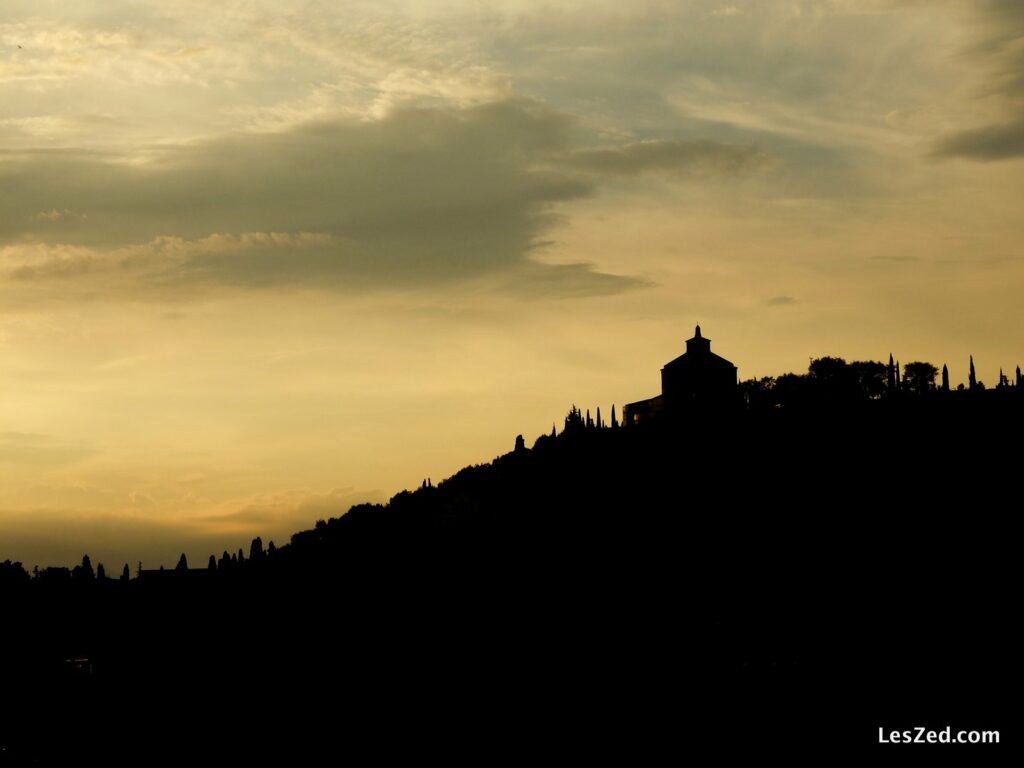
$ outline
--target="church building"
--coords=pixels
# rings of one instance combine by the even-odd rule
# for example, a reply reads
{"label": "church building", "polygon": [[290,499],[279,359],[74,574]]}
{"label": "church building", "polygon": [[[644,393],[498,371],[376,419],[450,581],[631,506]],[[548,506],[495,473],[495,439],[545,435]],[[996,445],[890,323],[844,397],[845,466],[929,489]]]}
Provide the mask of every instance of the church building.
{"label": "church building", "polygon": [[697,324],[693,338],[687,340],[685,353],[665,364],[661,371],[662,391],[659,396],[625,405],[623,411],[623,426],[630,426],[654,419],[658,419],[726,405],[735,401],[738,381],[737,367],[727,360],[710,351],[711,340],[702,336],[701,329]]}

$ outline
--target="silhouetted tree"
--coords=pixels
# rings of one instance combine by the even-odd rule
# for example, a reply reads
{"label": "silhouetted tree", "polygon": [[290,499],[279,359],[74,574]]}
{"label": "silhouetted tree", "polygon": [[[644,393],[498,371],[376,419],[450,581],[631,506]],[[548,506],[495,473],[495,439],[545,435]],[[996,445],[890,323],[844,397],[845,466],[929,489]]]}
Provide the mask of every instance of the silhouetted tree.
{"label": "silhouetted tree", "polygon": [[182,553],[179,559],[175,569],[177,571],[188,571],[188,566],[187,561],[185,553]]}
{"label": "silhouetted tree", "polygon": [[585,422],[582,416],[580,409],[573,405],[565,418],[563,434],[568,433],[569,435],[585,428]]}
{"label": "silhouetted tree", "polygon": [[518,434],[515,440],[515,444],[514,451],[519,452],[526,450],[525,442],[522,434]]}
{"label": "silhouetted tree", "polygon": [[71,574],[74,579],[81,581],[91,581],[95,579],[95,574],[89,557],[86,553],[83,557],[81,565],[75,566],[72,570]]}
{"label": "silhouetted tree", "polygon": [[943,392],[949,392],[950,390],[948,368],[944,362],[942,369],[942,381],[941,388]]}
{"label": "silhouetted tree", "polygon": [[974,390],[978,388],[978,384],[977,382],[975,368],[973,360],[973,355],[971,355],[969,365],[969,376],[968,383],[969,389]]}
{"label": "silhouetted tree", "polygon": [[265,554],[263,548],[262,538],[258,536],[252,540],[250,547],[250,560],[259,561],[263,559]]}
{"label": "silhouetted tree", "polygon": [[241,547],[238,551],[237,556],[237,561],[240,565],[241,564],[245,562],[245,557],[242,549]]}
{"label": "silhouetted tree", "polygon": [[219,569],[226,569],[230,566],[231,562],[231,557],[228,552],[224,550],[219,562]]}
{"label": "silhouetted tree", "polygon": [[272,557],[276,554],[277,550],[275,545],[273,541],[271,540],[268,545],[267,552],[268,558]]}
{"label": "silhouetted tree", "polygon": [[127,563],[125,563],[121,574],[120,579],[123,582],[128,582],[130,579],[130,574],[129,567]]}
{"label": "silhouetted tree", "polygon": [[611,411],[611,423],[610,425],[612,429],[618,428],[619,424],[616,415],[616,408],[613,403]]}
{"label": "silhouetted tree", "polygon": [[738,389],[742,400],[750,410],[759,410],[770,407],[776,404],[776,395],[774,391],[776,380],[771,377],[763,377],[759,379],[750,379],[739,382]]}
{"label": "silhouetted tree", "polygon": [[860,392],[860,384],[857,370],[847,364],[843,358],[833,357],[822,357],[811,361],[808,371],[809,380],[814,395],[820,399],[831,402],[839,402],[855,400]]}
{"label": "silhouetted tree", "polygon": [[854,361],[849,364],[849,370],[852,378],[856,383],[860,396],[869,399],[876,399],[882,396],[886,390],[887,383],[887,370],[885,365],[877,361]]}
{"label": "silhouetted tree", "polygon": [[96,570],[96,580],[106,580],[106,573],[104,565],[102,563],[98,563]]}
{"label": "silhouetted tree", "polygon": [[600,407],[597,407],[596,412],[596,427],[600,429],[603,427],[601,414]]}
{"label": "silhouetted tree", "polygon": [[6,560],[0,563],[0,587],[7,586],[16,586],[27,583],[30,579],[21,562],[13,562],[10,560]]}
{"label": "silhouetted tree", "polygon": [[847,364],[844,358],[826,356],[814,359],[810,363],[808,369],[809,374],[814,378],[820,381],[834,381],[844,379],[847,375]]}
{"label": "silhouetted tree", "polygon": [[797,406],[806,401],[806,396],[808,388],[808,382],[807,377],[790,373],[776,377],[773,389],[776,403],[785,408]]}
{"label": "silhouetted tree", "polygon": [[897,387],[896,372],[896,368],[892,353],[890,353],[887,368],[887,387],[890,392],[895,392]]}
{"label": "silhouetted tree", "polygon": [[207,569],[209,571],[213,571],[217,569],[217,561],[215,555],[211,554],[209,557]]}
{"label": "silhouetted tree", "polygon": [[[40,570],[36,576],[40,583],[49,584],[63,584],[74,579],[73,571],[65,567],[55,567],[51,566]],[[76,569],[80,567],[76,565]]]}
{"label": "silhouetted tree", "polygon": [[922,395],[934,388],[935,377],[938,373],[938,369],[930,363],[921,361],[916,361],[904,365],[904,388]]}
{"label": "silhouetted tree", "polygon": [[1016,374],[1015,385],[1020,388],[1024,383],[1024,378],[1022,378],[1022,373],[1019,364],[1016,368]]}

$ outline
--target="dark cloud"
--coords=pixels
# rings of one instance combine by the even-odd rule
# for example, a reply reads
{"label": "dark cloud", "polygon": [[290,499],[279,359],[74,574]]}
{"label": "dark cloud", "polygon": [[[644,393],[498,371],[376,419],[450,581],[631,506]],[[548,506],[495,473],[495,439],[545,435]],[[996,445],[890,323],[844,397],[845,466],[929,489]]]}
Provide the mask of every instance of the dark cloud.
{"label": "dark cloud", "polygon": [[798,303],[797,299],[791,296],[781,295],[767,299],[765,304],[770,307],[778,307],[791,306]]}
{"label": "dark cloud", "polygon": [[[552,224],[551,204],[592,194],[595,182],[567,169],[552,168],[549,158],[565,153],[570,118],[521,99],[466,109],[405,109],[374,123],[320,123],[281,133],[240,135],[187,147],[155,151],[146,163],[129,164],[109,155],[61,153],[8,156],[0,164],[0,184],[20,192],[0,202],[0,238],[56,245],[65,242],[39,211],[78,211],[74,246],[46,249],[8,267],[8,272],[21,280],[130,272],[145,290],[227,283],[244,286],[311,284],[326,288],[381,285],[404,286],[474,277],[491,273],[514,274],[519,266],[528,279],[545,268],[527,263],[527,254]],[[562,284],[575,277],[587,293],[599,282],[605,292],[637,285],[632,279],[594,273],[579,265],[552,278]]]}
{"label": "dark cloud", "polygon": [[36,244],[5,263],[8,276],[25,282],[93,280],[92,293],[130,291],[160,295],[226,285],[246,287],[308,285],[329,289],[418,286],[494,275],[518,293],[550,297],[609,294],[648,285],[640,278],[600,272],[587,263],[547,266],[529,258],[555,224],[553,204],[591,195],[605,179],[654,171],[678,174],[732,174],[763,166],[768,159],[755,148],[704,140],[650,140],[616,146],[572,150],[573,118],[521,98],[469,108],[407,108],[376,122],[321,122],[278,133],[243,134],[183,147],[154,149],[135,163],[110,154],[61,152],[9,153],[0,158],[0,184],[20,192],[0,201],[0,236],[8,241]]}
{"label": "dark cloud", "polygon": [[653,171],[681,174],[697,174],[701,173],[730,174],[754,170],[768,165],[771,160],[754,147],[728,144],[710,140],[663,139],[642,141],[615,147],[582,149],[570,153],[564,161],[568,166],[599,173],[618,175],[633,175]]}
{"label": "dark cloud", "polygon": [[996,161],[1024,156],[1024,4],[1018,0],[987,0],[978,4],[976,12],[984,31],[968,52],[968,57],[988,72],[988,83],[977,96],[995,99],[1005,115],[1002,119],[970,129],[954,133],[941,139],[933,149],[932,156],[945,158],[958,157],[981,161]]}
{"label": "dark cloud", "polygon": [[987,126],[954,134],[942,140],[932,154],[939,157],[960,157],[984,161],[1000,160],[1024,156],[1024,119],[1018,121]]}

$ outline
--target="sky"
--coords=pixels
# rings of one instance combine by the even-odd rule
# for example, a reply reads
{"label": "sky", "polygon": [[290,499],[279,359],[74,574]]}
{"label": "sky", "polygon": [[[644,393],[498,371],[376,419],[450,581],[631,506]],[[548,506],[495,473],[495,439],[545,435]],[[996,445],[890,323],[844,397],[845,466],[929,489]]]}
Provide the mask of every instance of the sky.
{"label": "sky", "polygon": [[173,566],[182,550],[194,566],[257,535],[279,543],[316,521],[506,453],[521,432],[529,444],[575,405],[603,410],[658,393],[660,365],[681,353],[697,322],[744,378],[804,370],[813,356],[948,363],[953,384],[966,379],[968,354],[988,384],[1024,361],[1019,289],[1024,283],[1024,5],[1017,0],[795,0],[791,2],[265,2],[5,0],[0,30],[0,556],[33,565],[73,564],[85,553],[108,568]]}

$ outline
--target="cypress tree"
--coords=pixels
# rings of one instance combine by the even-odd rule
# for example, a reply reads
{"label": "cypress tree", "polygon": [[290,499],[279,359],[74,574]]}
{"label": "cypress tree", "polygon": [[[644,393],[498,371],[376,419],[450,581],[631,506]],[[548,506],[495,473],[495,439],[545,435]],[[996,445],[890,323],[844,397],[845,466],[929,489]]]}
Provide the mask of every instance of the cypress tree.
{"label": "cypress tree", "polygon": [[188,571],[188,565],[185,553],[182,553],[176,566],[175,571]]}
{"label": "cypress tree", "polygon": [[970,358],[969,369],[969,387],[972,391],[977,388],[977,383],[974,363],[973,362],[973,357],[971,354]]}
{"label": "cypress tree", "polygon": [[127,563],[125,563],[122,572],[120,579],[121,581],[126,582],[130,581],[130,576],[129,567]]}
{"label": "cypress tree", "polygon": [[96,577],[89,557],[87,554],[83,556],[81,565],[75,567],[72,571],[72,576],[83,581],[92,581]]}
{"label": "cypress tree", "polygon": [[209,571],[215,571],[217,568],[217,563],[215,555],[211,554],[209,557],[207,569]]}
{"label": "cypress tree", "polygon": [[948,368],[946,364],[944,364],[942,370],[942,392],[949,392],[949,379]]}

